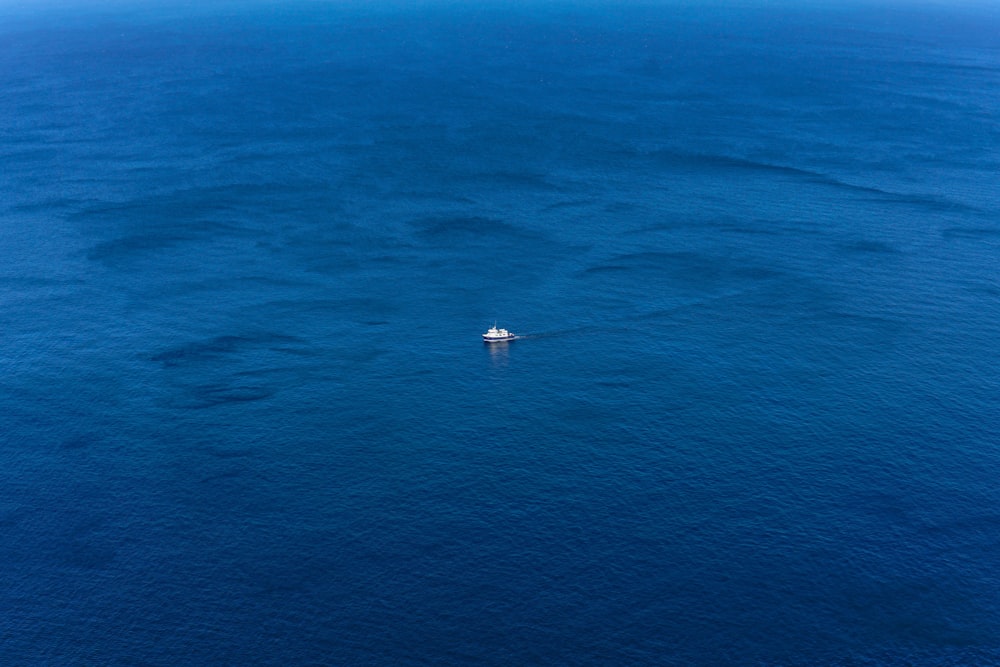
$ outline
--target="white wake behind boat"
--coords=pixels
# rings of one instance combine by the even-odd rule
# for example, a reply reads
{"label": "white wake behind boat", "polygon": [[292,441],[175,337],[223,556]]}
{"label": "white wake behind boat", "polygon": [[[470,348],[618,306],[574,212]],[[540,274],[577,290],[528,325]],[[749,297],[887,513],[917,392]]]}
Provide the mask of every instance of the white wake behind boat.
{"label": "white wake behind boat", "polygon": [[515,334],[503,328],[498,328],[495,323],[486,333],[482,334],[483,339],[485,343],[490,343],[510,341],[516,338]]}

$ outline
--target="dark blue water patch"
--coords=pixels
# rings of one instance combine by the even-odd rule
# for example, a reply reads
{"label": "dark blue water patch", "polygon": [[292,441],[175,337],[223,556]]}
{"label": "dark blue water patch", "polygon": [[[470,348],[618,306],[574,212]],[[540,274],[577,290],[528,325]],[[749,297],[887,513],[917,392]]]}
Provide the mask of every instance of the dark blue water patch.
{"label": "dark blue water patch", "polygon": [[610,258],[609,263],[589,267],[583,270],[584,275],[594,276],[604,273],[625,273],[629,281],[636,280],[635,274],[640,274],[640,281],[655,279],[663,286],[672,286],[677,288],[711,292],[731,286],[740,285],[777,278],[782,275],[782,271],[767,267],[759,266],[733,258],[715,256],[706,253],[684,252],[643,252],[625,254]]}
{"label": "dark blue water patch", "polygon": [[143,195],[127,201],[93,204],[73,214],[72,218],[84,225],[100,229],[110,225],[128,225],[137,226],[163,224],[188,224],[196,220],[227,218],[236,213],[252,212],[255,207],[277,194],[285,197],[313,191],[302,184],[293,187],[277,182],[266,183],[229,183],[217,186],[177,189],[164,192]]}
{"label": "dark blue water patch", "polygon": [[152,356],[151,360],[162,364],[166,367],[192,363],[198,363],[215,360],[222,356],[262,347],[272,349],[277,345],[286,345],[301,342],[301,339],[288,335],[269,333],[262,334],[217,336],[211,340],[195,342],[161,352]]}
{"label": "dark blue water patch", "polygon": [[[152,355],[149,359],[162,367],[162,374],[156,377],[159,389],[153,397],[157,404],[174,409],[212,408],[264,401],[281,392],[302,390],[337,374],[336,365],[358,365],[377,358],[382,352],[381,348],[368,343],[343,350],[326,342],[322,344],[297,336],[268,332],[254,334],[224,335],[175,347]],[[319,332],[317,318],[307,310],[300,311],[294,318],[273,309],[255,309],[252,314],[263,323],[279,320],[290,326],[299,326],[313,334]],[[325,324],[345,311],[342,303],[339,310],[325,310],[318,322]],[[334,327],[325,329],[326,336],[356,325],[352,322],[338,321]]]}
{"label": "dark blue water patch", "polygon": [[890,244],[881,241],[867,240],[856,240],[837,244],[840,248],[849,253],[889,255],[900,253],[899,249]]}
{"label": "dark blue water patch", "polygon": [[590,208],[596,206],[601,205],[601,202],[594,200],[588,200],[574,200],[562,201],[547,205],[543,210],[546,213],[565,210],[584,209]]}
{"label": "dark blue water patch", "polygon": [[57,197],[43,201],[39,201],[12,205],[10,210],[13,212],[30,213],[35,212],[45,212],[49,213],[61,210],[77,210],[84,202],[80,200],[63,197]]}
{"label": "dark blue water patch", "polygon": [[[391,323],[391,320],[365,319],[374,317],[397,316],[403,307],[388,294],[383,299],[372,294],[368,296],[345,297],[338,299],[308,299],[272,301],[256,305],[252,308],[255,316],[263,322],[276,320],[297,323],[301,323],[304,319],[313,318],[327,324],[339,318],[343,318],[352,323],[358,322],[371,326]],[[284,347],[282,351],[299,354],[308,354],[308,349],[293,345]],[[392,286],[385,286],[386,292],[392,292]]]}
{"label": "dark blue water patch", "polygon": [[949,227],[942,230],[941,233],[944,238],[950,239],[991,240],[1000,237],[1000,228],[992,227],[971,227]]}
{"label": "dark blue water patch", "polygon": [[478,184],[484,184],[491,188],[520,188],[547,191],[560,191],[560,187],[550,181],[547,175],[518,171],[510,172],[472,173],[463,176],[462,180]]}
{"label": "dark blue water patch", "polygon": [[931,523],[921,526],[920,532],[928,539],[932,540],[945,552],[952,552],[971,547],[990,555],[990,559],[1000,557],[1000,540],[996,539],[997,529],[1000,525],[1000,516],[987,512],[981,512],[968,515],[959,520],[948,521],[943,523]]}
{"label": "dark blue water patch", "polygon": [[66,279],[39,275],[8,275],[0,276],[0,285],[7,289],[9,293],[17,293],[42,291],[47,292],[59,289],[72,288],[78,288],[85,284],[84,280],[77,278]]}
{"label": "dark blue water patch", "polygon": [[277,390],[273,388],[258,385],[241,383],[238,379],[233,379],[227,384],[205,384],[190,386],[186,386],[182,396],[171,400],[166,405],[171,407],[185,409],[208,408],[227,404],[257,401],[271,397]]}
{"label": "dark blue water patch", "polygon": [[1000,284],[992,283],[974,283],[965,285],[966,290],[974,294],[989,296],[996,296],[1000,295]]}
{"label": "dark blue water patch", "polygon": [[68,451],[83,450],[93,446],[101,442],[100,436],[89,434],[78,434],[70,437],[63,441],[61,448]]}
{"label": "dark blue water patch", "polygon": [[127,258],[169,248],[180,244],[197,240],[195,236],[183,236],[164,234],[148,234],[146,235],[132,236],[121,238],[96,245],[86,254],[89,259],[105,263],[116,264]]}
{"label": "dark blue water patch", "polygon": [[67,542],[55,544],[48,547],[57,554],[60,561],[67,566],[89,570],[108,568],[116,558],[116,551],[113,544],[89,541],[85,539],[78,539]]}
{"label": "dark blue water patch", "polygon": [[911,195],[901,195],[893,193],[883,192],[887,196],[871,201],[883,204],[899,204],[910,206],[937,213],[985,213],[980,208],[954,200],[936,196],[915,194]]}
{"label": "dark blue water patch", "polygon": [[674,150],[665,149],[649,153],[636,153],[653,160],[657,163],[670,167],[715,170],[735,170],[758,171],[812,179],[825,178],[820,174],[800,168],[758,161],[722,154],[705,154],[681,152]]}
{"label": "dark blue water patch", "polygon": [[509,244],[523,243],[534,245],[544,241],[544,236],[530,230],[502,220],[473,216],[462,216],[460,217],[434,217],[417,220],[410,223],[417,231],[417,235],[438,245],[466,244],[470,243],[488,245],[499,242]]}
{"label": "dark blue water patch", "polygon": [[460,205],[472,205],[476,203],[469,197],[462,196],[451,192],[433,191],[406,190],[391,193],[390,197],[397,198],[407,201],[432,201],[438,203],[443,202]]}
{"label": "dark blue water patch", "polygon": [[251,457],[256,455],[255,451],[251,449],[232,449],[210,448],[212,447],[206,449],[211,455],[221,459],[230,459],[247,457]]}
{"label": "dark blue water patch", "polygon": [[191,244],[210,245],[227,237],[235,239],[264,239],[264,233],[252,225],[246,224],[245,219],[236,215],[223,219],[206,217],[204,211],[196,213],[183,210],[177,210],[166,204],[162,209],[153,207],[144,214],[121,210],[101,211],[99,223],[88,227],[88,234],[104,239],[92,246],[87,253],[87,258],[117,269],[135,262],[144,261],[168,251],[176,253],[179,246]]}
{"label": "dark blue water patch", "polygon": [[942,69],[948,71],[966,71],[976,73],[982,72],[996,74],[1000,75],[1000,66],[996,65],[983,64],[979,64],[971,62],[959,62],[950,60],[946,61],[932,60],[924,60],[920,61],[901,61],[897,64],[904,67],[911,67],[933,69]]}
{"label": "dark blue water patch", "polygon": [[956,200],[934,195],[900,193],[869,185],[853,183],[821,173],[806,169],[719,154],[691,154],[664,150],[649,154],[659,163],[678,169],[708,170],[713,172],[740,171],[769,173],[787,176],[808,183],[833,187],[860,194],[873,194],[879,197],[866,200],[875,203],[889,205],[898,204],[907,205],[935,212],[974,213],[982,212],[979,207]]}

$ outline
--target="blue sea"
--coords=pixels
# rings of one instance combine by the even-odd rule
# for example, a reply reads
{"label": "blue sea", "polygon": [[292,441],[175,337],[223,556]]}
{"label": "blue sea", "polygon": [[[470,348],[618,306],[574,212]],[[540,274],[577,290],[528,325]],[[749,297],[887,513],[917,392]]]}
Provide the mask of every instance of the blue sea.
{"label": "blue sea", "polygon": [[[7,665],[340,665],[1000,666],[1000,6],[922,2],[351,2],[288,0],[197,3],[77,2],[0,4],[0,663]],[[485,345],[480,335],[495,323],[519,334],[512,343]]]}

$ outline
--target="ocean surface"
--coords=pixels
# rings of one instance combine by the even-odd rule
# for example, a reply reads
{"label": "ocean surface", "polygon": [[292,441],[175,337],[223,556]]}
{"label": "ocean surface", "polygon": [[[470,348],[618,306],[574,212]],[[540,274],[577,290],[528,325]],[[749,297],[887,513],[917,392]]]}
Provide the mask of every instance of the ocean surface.
{"label": "ocean surface", "polygon": [[[995,5],[634,2],[349,3],[276,2],[0,4],[0,663],[7,665],[461,665],[894,666],[1000,665],[1000,12]],[[520,335],[513,343],[485,346],[480,335],[495,322]]]}

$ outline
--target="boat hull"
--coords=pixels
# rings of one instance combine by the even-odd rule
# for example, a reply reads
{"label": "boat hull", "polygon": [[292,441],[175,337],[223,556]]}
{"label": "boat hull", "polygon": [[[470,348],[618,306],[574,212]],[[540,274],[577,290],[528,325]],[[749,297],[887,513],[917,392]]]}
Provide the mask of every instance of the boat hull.
{"label": "boat hull", "polygon": [[483,343],[505,343],[510,340],[514,340],[517,336],[503,336],[495,338],[488,338],[485,336],[483,336]]}
{"label": "boat hull", "polygon": [[513,340],[517,337],[512,334],[507,336],[491,337],[483,336],[484,343],[488,343],[505,342]]}

